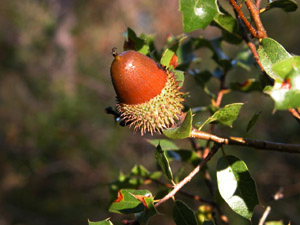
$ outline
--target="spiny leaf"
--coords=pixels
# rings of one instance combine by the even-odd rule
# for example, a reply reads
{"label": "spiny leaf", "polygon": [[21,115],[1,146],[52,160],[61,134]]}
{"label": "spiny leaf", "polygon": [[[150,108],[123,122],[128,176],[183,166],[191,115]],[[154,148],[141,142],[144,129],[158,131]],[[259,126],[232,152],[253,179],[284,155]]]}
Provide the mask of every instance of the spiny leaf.
{"label": "spiny leaf", "polygon": [[185,203],[179,200],[177,200],[173,209],[173,218],[176,224],[179,225],[197,225],[197,221],[194,213]]}
{"label": "spiny leaf", "polygon": [[227,203],[233,211],[234,211],[245,218],[250,220],[253,214],[254,209],[257,204],[259,204],[256,188],[255,182],[251,176],[246,165],[243,161],[231,155],[220,158],[217,164],[217,172],[218,188],[220,193],[222,197]]}

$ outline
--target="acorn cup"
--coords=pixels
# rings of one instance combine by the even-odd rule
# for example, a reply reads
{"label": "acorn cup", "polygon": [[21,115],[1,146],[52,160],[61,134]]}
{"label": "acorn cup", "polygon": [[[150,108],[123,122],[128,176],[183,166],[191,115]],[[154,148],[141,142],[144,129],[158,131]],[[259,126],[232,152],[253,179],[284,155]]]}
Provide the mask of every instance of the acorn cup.
{"label": "acorn cup", "polygon": [[152,136],[155,131],[161,133],[163,129],[169,128],[178,122],[183,108],[182,102],[184,101],[182,92],[180,92],[180,88],[173,72],[163,68],[150,58],[138,52],[130,50],[118,54],[115,48],[111,51],[114,58],[111,67],[111,76],[113,85],[117,95],[117,110],[122,120],[136,131],[140,129],[141,135],[147,132],[151,133]]}

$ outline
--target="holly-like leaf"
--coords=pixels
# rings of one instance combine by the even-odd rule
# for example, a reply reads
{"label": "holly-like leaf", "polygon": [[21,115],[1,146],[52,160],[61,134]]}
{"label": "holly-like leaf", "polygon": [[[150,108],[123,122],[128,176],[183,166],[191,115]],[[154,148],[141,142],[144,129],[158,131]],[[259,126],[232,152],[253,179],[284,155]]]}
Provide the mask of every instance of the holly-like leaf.
{"label": "holly-like leaf", "polygon": [[199,128],[200,131],[206,124],[213,122],[217,122],[222,124],[228,126],[232,127],[232,123],[237,119],[240,110],[243,105],[243,103],[232,103],[234,104],[229,104],[222,108],[217,111],[203,123],[201,125]]}
{"label": "holly-like leaf", "polygon": [[113,225],[113,223],[108,219],[106,220],[95,222],[93,222],[89,220],[88,223],[88,225]]}
{"label": "holly-like leaf", "polygon": [[184,32],[190,32],[200,28],[205,29],[210,23],[218,12],[218,8],[217,5],[216,0],[180,0],[180,11],[182,11]]}
{"label": "holly-like leaf", "polygon": [[261,114],[261,112],[256,112],[253,116],[248,123],[246,130],[246,133],[248,133],[253,127],[256,123],[258,119]]}
{"label": "holly-like leaf", "polygon": [[190,207],[189,207],[183,202],[179,200],[177,200],[173,209],[173,218],[176,224],[179,225],[197,225],[197,221],[194,213]]}
{"label": "holly-like leaf", "polygon": [[171,168],[167,157],[165,151],[160,147],[162,146],[158,145],[155,152],[155,157],[162,170],[164,174],[169,180],[173,181],[173,176]]}
{"label": "holly-like leaf", "polygon": [[189,137],[192,129],[192,115],[191,108],[186,114],[186,116],[183,122],[179,127],[163,130],[163,134],[167,137],[173,139],[181,139]]}
{"label": "holly-like leaf", "polygon": [[229,155],[219,159],[217,165],[217,174],[218,188],[220,193],[222,197],[230,207],[234,211],[245,218],[250,220],[252,216],[255,207],[259,202],[256,189],[256,185],[245,163],[241,160],[234,156]]}
{"label": "holly-like leaf", "polygon": [[145,198],[153,198],[151,193],[147,190],[124,189],[123,189],[122,189],[118,191],[118,196],[115,200],[111,205],[109,209],[110,212],[125,214],[137,213],[142,211],[146,208],[145,204],[142,200],[143,196]]}
{"label": "holly-like leaf", "polygon": [[281,80],[281,77],[276,74],[272,69],[273,65],[278,62],[282,61],[282,60],[290,58],[291,56],[279,43],[274,40],[270,38],[264,38],[260,43],[260,45],[258,49],[258,52],[261,63],[263,66],[267,74],[277,81],[277,79]]}
{"label": "holly-like leaf", "polygon": [[279,8],[285,11],[286,12],[292,12],[296,11],[298,7],[297,2],[296,2],[292,0],[273,0],[275,1],[270,1],[267,5],[265,9],[265,11],[269,10],[273,8]]}

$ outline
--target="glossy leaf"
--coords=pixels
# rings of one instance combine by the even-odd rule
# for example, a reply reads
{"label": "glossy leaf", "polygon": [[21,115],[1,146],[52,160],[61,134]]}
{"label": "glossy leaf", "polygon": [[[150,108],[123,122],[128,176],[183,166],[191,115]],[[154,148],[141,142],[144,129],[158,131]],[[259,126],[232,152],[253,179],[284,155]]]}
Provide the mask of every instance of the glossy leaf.
{"label": "glossy leaf", "polygon": [[258,49],[258,52],[261,63],[263,66],[267,74],[277,81],[277,79],[281,80],[281,77],[277,75],[277,74],[273,72],[272,67],[274,64],[282,60],[290,58],[291,56],[279,43],[274,40],[270,38],[264,38],[260,43],[260,45]]}
{"label": "glossy leaf", "polygon": [[141,199],[146,198],[153,198],[151,193],[147,190],[124,189],[120,189],[117,197],[111,205],[109,209],[110,212],[125,214],[137,213],[143,211],[145,208],[145,203],[141,201]]}
{"label": "glossy leaf", "polygon": [[246,133],[248,133],[253,127],[256,123],[261,114],[261,112],[256,112],[253,116],[248,123],[246,130]]}
{"label": "glossy leaf", "polygon": [[190,109],[186,114],[186,116],[183,122],[179,127],[163,130],[163,134],[167,137],[173,139],[181,139],[189,137],[192,129],[192,113]]}
{"label": "glossy leaf", "polygon": [[241,160],[234,156],[229,155],[219,159],[217,165],[217,174],[218,188],[220,193],[222,197],[230,207],[234,211],[245,218],[250,220],[253,214],[255,206],[259,204],[259,202],[256,189],[256,185],[245,163]]}
{"label": "glossy leaf", "polygon": [[217,122],[224,125],[232,127],[232,123],[237,119],[240,110],[243,105],[243,103],[235,103],[227,105],[223,108],[222,108],[217,111],[203,123],[201,125],[199,128],[200,131],[205,125],[210,123],[213,122]]}
{"label": "glossy leaf", "polygon": [[88,225],[113,225],[113,223],[108,219],[106,220],[96,222],[88,221]]}
{"label": "glossy leaf", "polygon": [[159,144],[156,148],[155,155],[156,160],[160,166],[164,174],[169,180],[173,181],[173,176],[171,168],[167,157],[165,152],[161,147]]}
{"label": "glossy leaf", "polygon": [[184,33],[185,32],[190,32],[200,28],[205,29],[210,23],[218,12],[218,8],[217,5],[216,0],[180,0],[180,10],[182,14],[183,20]]}
{"label": "glossy leaf", "polygon": [[286,12],[292,12],[296,11],[298,7],[297,2],[296,2],[292,0],[275,0],[270,2],[269,2],[266,7],[265,11],[269,10],[273,8],[279,8],[285,11]]}
{"label": "glossy leaf", "polygon": [[197,221],[194,213],[185,203],[179,200],[177,200],[173,209],[173,218],[176,224],[179,225],[197,225]]}

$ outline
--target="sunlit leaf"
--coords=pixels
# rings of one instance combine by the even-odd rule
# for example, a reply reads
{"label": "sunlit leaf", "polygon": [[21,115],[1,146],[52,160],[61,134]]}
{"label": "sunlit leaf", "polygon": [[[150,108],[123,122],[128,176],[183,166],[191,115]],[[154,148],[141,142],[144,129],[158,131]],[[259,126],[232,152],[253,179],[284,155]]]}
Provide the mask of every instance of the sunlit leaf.
{"label": "sunlit leaf", "polygon": [[108,219],[109,220],[105,220],[96,222],[88,221],[88,225],[113,225],[113,223]]}
{"label": "sunlit leaf", "polygon": [[245,218],[250,220],[253,214],[255,206],[259,204],[256,188],[255,182],[251,176],[246,165],[243,161],[233,156],[228,155],[219,159],[217,165],[217,174],[218,188],[220,193],[222,197],[230,207],[234,211]]}
{"label": "sunlit leaf", "polygon": [[180,0],[180,11],[182,11],[184,32],[190,32],[200,28],[205,29],[210,23],[218,12],[218,8],[217,5],[216,0]]}
{"label": "sunlit leaf", "polygon": [[279,43],[274,40],[270,38],[264,38],[260,43],[260,45],[258,49],[258,52],[261,63],[263,66],[267,74],[276,80],[279,79],[281,80],[281,77],[277,75],[277,74],[273,72],[272,67],[274,64],[280,61],[291,57],[291,56]]}
{"label": "sunlit leaf", "polygon": [[[145,203],[142,202],[138,197],[151,198],[152,196],[151,192],[147,190],[126,189],[122,189],[118,191],[118,195],[117,197],[111,205],[109,209],[110,212],[125,214],[137,213],[143,211],[145,208]],[[137,197],[134,196],[139,196]]]}
{"label": "sunlit leaf", "polygon": [[237,119],[240,110],[243,105],[243,103],[235,103],[227,105],[225,107],[220,109],[217,111],[203,123],[201,125],[199,128],[200,131],[205,125],[210,123],[213,122],[217,122],[231,127],[233,122]]}
{"label": "sunlit leaf", "polygon": [[176,150],[180,148],[172,141],[167,139],[149,139],[148,142],[154,146],[160,145],[162,149],[167,150]]}
{"label": "sunlit leaf", "polygon": [[285,11],[286,12],[292,12],[297,10],[298,6],[296,1],[290,0],[273,0],[275,1],[270,1],[267,5],[265,9],[265,11],[269,10],[273,8],[279,8]]}
{"label": "sunlit leaf", "polygon": [[171,168],[167,157],[165,152],[161,147],[159,144],[156,148],[155,155],[155,157],[162,170],[164,174],[169,180],[173,181],[173,176]]}
{"label": "sunlit leaf", "polygon": [[179,225],[197,225],[197,221],[194,213],[185,203],[179,200],[177,200],[173,209],[173,218],[176,224]]}
{"label": "sunlit leaf", "polygon": [[131,175],[146,177],[150,175],[150,173],[144,166],[140,165],[136,165],[132,168],[131,172]]}
{"label": "sunlit leaf", "polygon": [[184,121],[179,127],[163,130],[163,134],[167,137],[173,139],[181,139],[189,137],[192,129],[192,113],[190,109],[186,114],[185,120]]}

